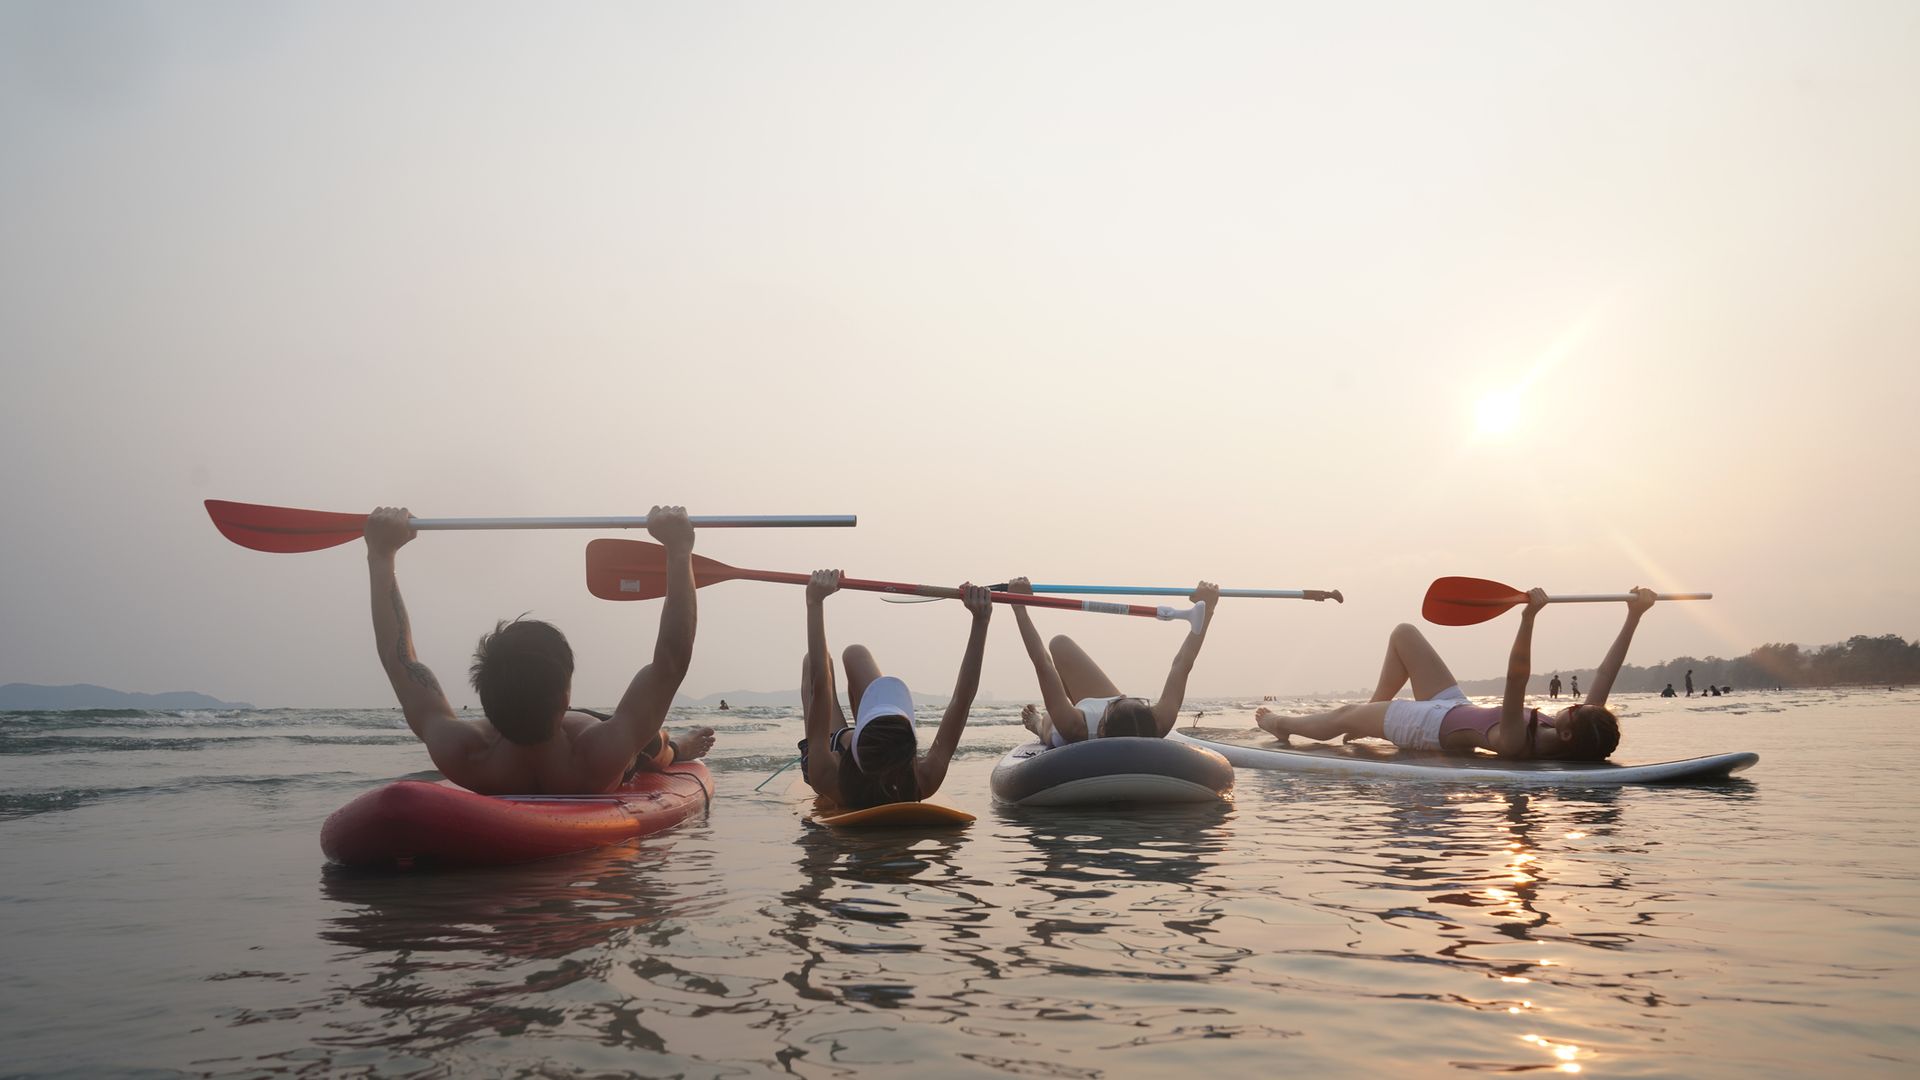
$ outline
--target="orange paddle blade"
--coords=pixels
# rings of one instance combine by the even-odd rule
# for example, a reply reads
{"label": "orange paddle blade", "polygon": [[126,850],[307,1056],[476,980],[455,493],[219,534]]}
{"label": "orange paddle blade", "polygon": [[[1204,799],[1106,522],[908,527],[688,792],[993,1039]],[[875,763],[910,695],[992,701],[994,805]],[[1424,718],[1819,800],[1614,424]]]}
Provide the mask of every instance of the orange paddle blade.
{"label": "orange paddle blade", "polygon": [[1428,621],[1439,625],[1454,626],[1473,625],[1493,619],[1512,607],[1526,602],[1528,594],[1509,585],[1489,580],[1467,577],[1441,577],[1431,584],[1423,602],[1422,615]]}
{"label": "orange paddle blade", "polygon": [[[586,551],[587,582],[590,592],[601,599],[621,601],[654,599],[666,596],[668,581],[668,561],[666,549],[662,545],[626,539],[602,538],[589,542]],[[696,554],[691,557],[696,588],[753,574]]]}
{"label": "orange paddle blade", "polygon": [[254,550],[276,553],[294,553],[321,550],[362,538],[367,515],[316,511],[208,499],[205,506],[217,529],[232,542]]}

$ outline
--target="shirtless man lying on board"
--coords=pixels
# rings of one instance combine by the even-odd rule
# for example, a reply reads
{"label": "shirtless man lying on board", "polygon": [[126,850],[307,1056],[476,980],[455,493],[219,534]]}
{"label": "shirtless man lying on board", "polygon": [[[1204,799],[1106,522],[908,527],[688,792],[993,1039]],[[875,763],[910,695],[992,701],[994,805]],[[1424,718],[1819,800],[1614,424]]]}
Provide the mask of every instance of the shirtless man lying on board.
{"label": "shirtless man lying on board", "polygon": [[395,571],[396,551],[415,537],[407,508],[382,508],[371,513],[365,526],[373,624],[378,654],[411,730],[425,743],[434,766],[449,780],[478,793],[494,795],[598,794],[615,790],[638,769],[656,769],[703,756],[713,745],[713,729],[704,726],[672,740],[661,726],[691,660],[696,624],[695,586],[691,566],[693,529],[682,507],[655,507],[649,516],[649,531],[669,552],[669,585],[651,664],[639,669],[610,717],[570,706],[573,653],[561,631],[547,623],[523,618],[501,622],[480,640],[470,672],[486,720],[464,719],[454,711],[434,674],[417,658]]}

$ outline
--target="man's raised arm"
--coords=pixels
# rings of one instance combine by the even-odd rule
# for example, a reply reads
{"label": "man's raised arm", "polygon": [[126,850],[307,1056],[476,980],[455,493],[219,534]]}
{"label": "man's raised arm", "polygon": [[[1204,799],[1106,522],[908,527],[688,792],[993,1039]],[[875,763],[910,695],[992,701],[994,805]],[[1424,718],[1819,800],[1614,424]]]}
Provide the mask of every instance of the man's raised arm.
{"label": "man's raised arm", "polygon": [[668,550],[668,585],[651,663],[642,668],[631,681],[609,723],[597,726],[581,741],[597,761],[616,762],[620,772],[659,731],[691,663],[697,623],[696,587],[691,565],[694,532],[683,507],[654,507],[649,515],[648,531]]}
{"label": "man's raised arm", "polygon": [[473,728],[459,722],[436,677],[414,652],[409,618],[396,580],[396,551],[415,537],[407,508],[381,507],[370,513],[364,529],[369,569],[370,611],[379,658],[410,728],[426,744],[436,765],[446,772],[445,754],[455,758],[476,751],[479,737]]}

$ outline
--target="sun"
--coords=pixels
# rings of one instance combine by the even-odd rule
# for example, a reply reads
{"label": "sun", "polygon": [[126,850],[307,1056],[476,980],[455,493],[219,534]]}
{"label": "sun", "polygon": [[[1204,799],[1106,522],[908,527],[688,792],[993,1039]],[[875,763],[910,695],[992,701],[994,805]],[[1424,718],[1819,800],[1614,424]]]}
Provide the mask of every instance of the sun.
{"label": "sun", "polygon": [[1476,408],[1476,429],[1479,435],[1485,438],[1502,438],[1512,434],[1521,418],[1520,395],[1517,387],[1489,393],[1482,397]]}

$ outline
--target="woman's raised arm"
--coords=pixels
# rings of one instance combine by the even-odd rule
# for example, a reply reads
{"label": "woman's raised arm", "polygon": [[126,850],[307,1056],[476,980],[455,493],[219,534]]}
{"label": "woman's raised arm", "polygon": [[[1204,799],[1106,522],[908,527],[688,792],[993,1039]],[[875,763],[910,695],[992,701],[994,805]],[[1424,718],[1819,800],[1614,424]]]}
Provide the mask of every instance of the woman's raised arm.
{"label": "woman's raised arm", "polygon": [[1531,642],[1536,614],[1549,601],[1544,591],[1537,587],[1530,590],[1510,657],[1498,730],[1500,751],[1504,756],[1521,757],[1527,748],[1525,714],[1525,701],[1531,673]]}
{"label": "woman's raised arm", "polygon": [[972,614],[972,625],[954,689],[932,743],[917,765],[917,779],[921,798],[930,798],[941,785],[968,719],[978,689],[987,633],[992,613],[991,592],[986,588],[968,583],[962,587],[966,609]]}
{"label": "woman's raised arm", "polygon": [[1656,594],[1650,588],[1636,587],[1631,590],[1635,598],[1629,602],[1625,623],[1596,672],[1584,702],[1590,705],[1604,705],[1621,668],[1640,619],[1655,601]]}
{"label": "woman's raised arm", "polygon": [[[1070,698],[1047,649],[1024,606],[1014,605],[1013,611],[1024,645],[1035,670],[1040,692],[1053,729],[1069,742],[1080,741],[1088,737],[1085,718]],[[1009,593],[1032,594],[1028,578],[1018,577],[1010,580],[1006,588]]]}

